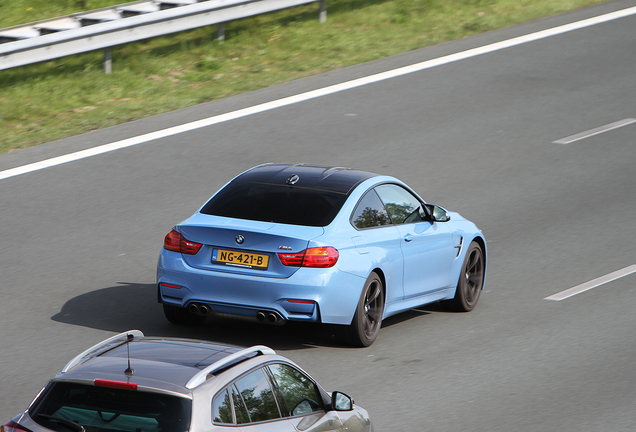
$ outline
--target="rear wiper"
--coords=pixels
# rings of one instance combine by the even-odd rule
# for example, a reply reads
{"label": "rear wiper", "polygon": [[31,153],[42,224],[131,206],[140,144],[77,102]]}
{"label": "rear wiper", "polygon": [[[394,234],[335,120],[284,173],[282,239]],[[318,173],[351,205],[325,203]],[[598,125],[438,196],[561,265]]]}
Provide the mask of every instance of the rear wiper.
{"label": "rear wiper", "polygon": [[84,427],[78,423],[64,418],[57,417],[45,414],[37,414],[38,417],[42,417],[47,419],[61,424],[62,425],[75,432],[85,432]]}

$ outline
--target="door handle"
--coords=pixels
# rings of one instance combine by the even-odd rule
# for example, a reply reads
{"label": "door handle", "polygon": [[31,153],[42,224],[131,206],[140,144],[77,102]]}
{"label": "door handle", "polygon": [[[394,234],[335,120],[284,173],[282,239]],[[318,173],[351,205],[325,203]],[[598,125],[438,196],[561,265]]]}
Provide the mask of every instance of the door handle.
{"label": "door handle", "polygon": [[411,242],[412,241],[414,237],[413,236],[409,234],[409,235],[404,236],[404,241],[409,242]]}

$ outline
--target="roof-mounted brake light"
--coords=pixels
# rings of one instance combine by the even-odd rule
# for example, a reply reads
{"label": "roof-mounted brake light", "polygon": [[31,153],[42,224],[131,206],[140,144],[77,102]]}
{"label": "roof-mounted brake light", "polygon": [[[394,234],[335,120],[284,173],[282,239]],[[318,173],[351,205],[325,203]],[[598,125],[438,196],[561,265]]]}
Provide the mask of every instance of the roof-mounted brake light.
{"label": "roof-mounted brake light", "polygon": [[125,382],[112,380],[99,379],[95,379],[94,382],[95,386],[106,387],[116,388],[120,389],[137,390],[138,386],[136,383]]}

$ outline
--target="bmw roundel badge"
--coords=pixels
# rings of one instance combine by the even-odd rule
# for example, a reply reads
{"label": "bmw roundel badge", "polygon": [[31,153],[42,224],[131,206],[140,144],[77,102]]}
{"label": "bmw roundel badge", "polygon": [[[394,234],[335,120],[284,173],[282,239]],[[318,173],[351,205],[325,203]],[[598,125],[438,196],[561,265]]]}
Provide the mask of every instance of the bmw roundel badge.
{"label": "bmw roundel badge", "polygon": [[292,185],[296,184],[299,180],[299,176],[295,174],[291,176],[286,180],[286,182],[287,184]]}
{"label": "bmw roundel badge", "polygon": [[242,235],[237,235],[235,239],[236,243],[239,244],[243,244],[245,240],[244,236]]}

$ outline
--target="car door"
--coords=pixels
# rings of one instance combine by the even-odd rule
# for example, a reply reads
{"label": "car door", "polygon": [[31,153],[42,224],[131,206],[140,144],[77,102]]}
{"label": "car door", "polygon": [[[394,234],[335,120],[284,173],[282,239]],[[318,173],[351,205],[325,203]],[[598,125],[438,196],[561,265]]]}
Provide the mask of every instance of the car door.
{"label": "car door", "polygon": [[[287,364],[274,363],[246,374],[215,396],[213,403],[213,422],[224,429],[244,432],[344,432],[341,419],[335,411],[326,411],[321,394],[314,382],[299,370]],[[355,428],[347,432],[356,432]]]}
{"label": "car door", "polygon": [[400,243],[403,259],[403,278],[404,298],[408,299],[430,293],[447,288],[450,284],[450,269],[454,256],[455,251],[452,240],[452,234],[447,224],[443,223],[430,221],[424,208],[424,204],[408,190],[396,184],[386,184],[375,187],[377,193],[384,204],[394,226],[399,230],[401,239]]}
{"label": "car door", "polygon": [[281,415],[279,404],[265,371],[259,368],[241,377],[213,398],[213,423],[227,430],[234,430],[238,432],[298,432],[292,424],[285,416]]}
{"label": "car door", "polygon": [[[383,269],[386,281],[386,296],[385,300],[387,305],[393,302],[402,300],[404,296],[403,287],[403,270],[400,232],[392,223],[384,205],[375,191],[371,188],[360,200],[352,214],[350,222],[356,230],[356,234],[352,239],[359,254],[375,265],[379,265]],[[369,275],[365,274],[365,278]]]}
{"label": "car door", "polygon": [[[316,384],[308,377],[297,369],[287,364],[276,363],[268,365],[267,368],[279,398],[283,416],[287,416],[291,424],[299,431],[307,432],[330,431],[344,431],[340,418],[335,411],[326,411],[321,393]],[[354,429],[348,432],[355,432]]]}

